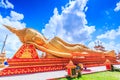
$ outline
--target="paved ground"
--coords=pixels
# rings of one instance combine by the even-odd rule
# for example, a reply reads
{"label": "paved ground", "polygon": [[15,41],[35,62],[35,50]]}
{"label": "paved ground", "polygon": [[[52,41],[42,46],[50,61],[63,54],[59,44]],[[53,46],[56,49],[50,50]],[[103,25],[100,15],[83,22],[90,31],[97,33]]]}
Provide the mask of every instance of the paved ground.
{"label": "paved ground", "polygon": [[[67,73],[65,70],[60,70],[62,71],[54,71],[48,72],[36,73],[30,74],[18,75],[10,76],[0,77],[0,80],[45,80],[55,78],[63,77],[68,74]],[[93,73],[94,72],[105,71],[106,69],[106,67],[104,66],[99,66],[97,67],[91,67],[87,68],[91,70],[89,71],[82,71],[82,74]],[[120,65],[115,65],[113,66],[120,67]]]}

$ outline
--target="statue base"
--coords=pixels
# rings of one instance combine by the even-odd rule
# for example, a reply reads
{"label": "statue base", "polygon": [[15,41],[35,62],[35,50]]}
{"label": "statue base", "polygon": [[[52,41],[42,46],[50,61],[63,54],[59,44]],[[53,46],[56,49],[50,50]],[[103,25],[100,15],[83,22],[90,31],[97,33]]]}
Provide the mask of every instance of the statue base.
{"label": "statue base", "polygon": [[[103,66],[106,59],[109,59],[112,63],[117,64],[116,59],[115,57],[106,56],[104,57],[100,55],[88,56],[75,57],[71,58],[39,58],[39,57],[34,46],[35,45],[27,44],[23,44],[23,45],[16,53],[13,57],[12,59],[8,59],[7,61],[9,65],[8,67],[0,71],[0,76],[16,75],[21,74],[26,74],[40,72],[54,71],[59,70],[64,70],[66,69],[66,65],[68,64],[71,59],[75,65],[81,63],[82,63],[84,67],[102,66]],[[79,52],[78,54],[80,54]]]}

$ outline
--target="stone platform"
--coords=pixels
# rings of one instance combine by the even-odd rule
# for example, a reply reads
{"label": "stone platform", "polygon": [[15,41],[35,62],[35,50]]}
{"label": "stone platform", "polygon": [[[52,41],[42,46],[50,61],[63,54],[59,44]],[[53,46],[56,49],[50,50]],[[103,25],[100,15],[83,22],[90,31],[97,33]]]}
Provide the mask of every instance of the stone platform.
{"label": "stone platform", "polygon": [[20,48],[15,54],[12,59],[7,59],[7,61],[9,65],[8,67],[1,70],[0,71],[0,76],[16,75],[19,74],[27,74],[39,72],[47,72],[51,71],[64,70],[66,69],[66,65],[68,64],[71,59],[76,66],[78,63],[82,63],[84,67],[88,67],[103,66],[105,61],[107,60],[105,59],[109,59],[112,64],[117,64],[116,58],[114,57],[108,56],[104,56],[104,57],[100,54],[90,53],[93,55],[89,55],[83,54],[85,55],[80,55],[80,53],[75,53],[77,54],[73,55],[73,58],[39,58],[39,57],[36,50],[35,46],[30,44],[23,44]]}
{"label": "stone platform", "polygon": [[[56,71],[44,72],[40,73],[42,72],[36,73],[35,73],[20,75],[6,76],[2,76],[1,75],[0,80],[22,80],[20,79],[25,80],[54,80],[59,78],[64,77],[67,75],[67,71],[63,70],[59,70],[61,71]],[[88,72],[84,71],[82,71],[82,74],[88,74],[96,72],[105,71],[106,71],[106,67],[104,66],[98,66],[94,67],[88,67],[88,69],[92,70]],[[113,65],[120,68],[120,64],[118,65]]]}
{"label": "stone platform", "polygon": [[[65,70],[66,68],[66,66],[70,60],[72,60],[74,64],[82,63],[84,66],[85,67],[92,67],[99,66],[103,66],[106,59],[106,58],[91,57],[87,57],[85,58],[71,58],[73,59],[67,58],[49,58],[45,59],[47,58],[39,59],[8,59],[8,64],[10,65],[6,68],[0,71],[0,76],[16,75],[19,74],[26,74],[40,72],[47,72],[52,71]],[[109,58],[112,63],[113,64],[117,64],[117,62],[113,59],[111,59]]]}

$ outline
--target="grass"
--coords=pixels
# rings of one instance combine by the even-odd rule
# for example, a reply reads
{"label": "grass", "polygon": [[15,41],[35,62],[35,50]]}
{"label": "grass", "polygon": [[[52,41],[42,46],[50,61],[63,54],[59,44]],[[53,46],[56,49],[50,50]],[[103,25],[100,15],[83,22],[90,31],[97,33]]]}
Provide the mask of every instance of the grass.
{"label": "grass", "polygon": [[[107,71],[105,72],[100,72],[91,74],[87,74],[83,75],[82,76],[81,78],[77,78],[71,79],[69,80],[120,80],[120,72],[113,72]],[[62,79],[57,79],[60,80],[67,80],[67,78],[60,78]]]}

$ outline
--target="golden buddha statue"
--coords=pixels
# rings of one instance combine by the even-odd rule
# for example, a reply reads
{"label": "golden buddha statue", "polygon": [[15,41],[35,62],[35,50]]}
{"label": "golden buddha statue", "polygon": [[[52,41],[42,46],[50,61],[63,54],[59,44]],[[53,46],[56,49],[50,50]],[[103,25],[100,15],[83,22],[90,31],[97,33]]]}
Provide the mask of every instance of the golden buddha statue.
{"label": "golden buddha statue", "polygon": [[11,27],[7,25],[4,25],[5,27],[13,33],[17,35],[22,43],[27,43],[35,45],[36,48],[41,51],[46,53],[46,55],[48,58],[53,57],[57,57],[70,58],[72,57],[72,53],[77,52],[86,52],[90,53],[89,52],[99,53],[101,52],[94,51],[85,46],[81,44],[70,44],[64,41],[58,37],[55,37],[49,41],[41,34],[35,30],[34,29],[26,28],[19,30],[18,30],[15,28]]}

